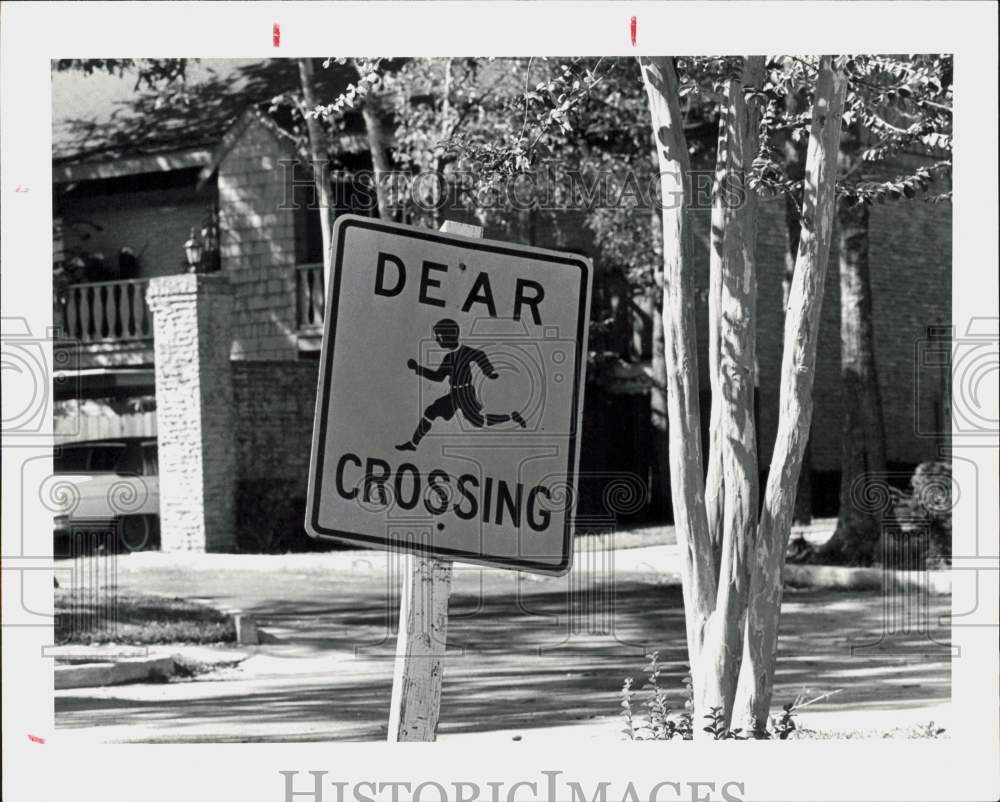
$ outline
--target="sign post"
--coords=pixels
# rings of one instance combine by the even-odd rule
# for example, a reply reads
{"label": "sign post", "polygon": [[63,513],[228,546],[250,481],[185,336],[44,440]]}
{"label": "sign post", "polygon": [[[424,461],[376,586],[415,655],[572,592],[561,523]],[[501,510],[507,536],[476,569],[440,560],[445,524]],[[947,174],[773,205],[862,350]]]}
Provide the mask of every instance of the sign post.
{"label": "sign post", "polygon": [[[452,562],[407,554],[404,558],[400,603],[400,613],[387,740],[393,742],[435,740],[443,679],[443,660],[446,650],[449,600],[452,576]],[[441,226],[441,232],[461,234],[473,238],[482,238],[482,228],[448,221]]]}
{"label": "sign post", "polygon": [[580,256],[482,239],[481,228],[448,222],[440,232],[347,215],[335,224],[307,503],[306,528],[312,536],[405,553],[399,627],[388,737],[390,741],[434,741],[440,702],[453,560],[558,575],[571,566],[573,526],[592,273],[590,261]]}
{"label": "sign post", "polygon": [[400,600],[400,614],[387,741],[434,741],[439,716],[443,671],[443,660],[446,649],[449,600],[452,576],[452,562],[409,554],[404,557],[403,577]]}

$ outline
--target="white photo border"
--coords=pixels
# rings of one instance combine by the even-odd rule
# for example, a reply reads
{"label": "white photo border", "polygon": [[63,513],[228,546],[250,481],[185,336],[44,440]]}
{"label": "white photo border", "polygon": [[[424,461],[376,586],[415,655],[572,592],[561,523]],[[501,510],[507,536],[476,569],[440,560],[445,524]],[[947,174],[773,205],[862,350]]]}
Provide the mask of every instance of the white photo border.
{"label": "white photo border", "polygon": [[[948,52],[955,54],[956,151],[954,160],[953,323],[959,336],[974,318],[997,318],[997,11],[994,3],[860,2],[609,3],[525,2],[36,3],[8,1],[0,9],[0,127],[2,214],[2,317],[25,319],[33,335],[43,337],[51,325],[51,132],[50,59],[78,57],[278,57],[346,55],[621,55],[745,53]],[[982,508],[970,509],[965,493],[955,516],[956,556],[979,535],[979,570],[954,571],[953,611],[977,610],[952,636],[962,655],[953,661],[953,721],[949,739],[934,740],[799,741],[782,743],[570,744],[551,748],[483,739],[465,745],[301,744],[88,745],[53,727],[52,661],[42,656],[50,629],[3,627],[3,688],[4,798],[17,801],[60,799],[144,800],[284,800],[283,770],[326,770],[330,780],[421,780],[541,781],[544,771],[561,771],[590,790],[602,779],[615,782],[609,800],[631,780],[639,790],[666,781],[711,781],[739,783],[746,800],[991,800],[1000,796],[997,635],[998,581],[997,442],[990,435],[972,447],[956,439],[955,453],[977,461]],[[50,443],[3,443],[3,617],[22,604],[50,616],[52,601],[45,582],[25,583],[22,599],[22,584],[8,570],[43,565],[20,553],[21,529],[51,532],[50,514],[19,487],[23,462],[49,454]],[[4,396],[23,378],[4,374]],[[637,17],[637,45],[630,42],[630,18]],[[273,24],[281,25],[280,47],[273,46]]]}

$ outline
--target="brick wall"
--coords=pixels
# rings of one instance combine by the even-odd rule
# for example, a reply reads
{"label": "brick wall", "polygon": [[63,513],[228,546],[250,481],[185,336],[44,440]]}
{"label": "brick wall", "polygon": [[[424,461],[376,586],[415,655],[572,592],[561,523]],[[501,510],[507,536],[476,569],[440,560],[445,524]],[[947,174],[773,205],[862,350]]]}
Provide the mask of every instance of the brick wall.
{"label": "brick wall", "polygon": [[163,550],[225,551],[235,546],[234,507],[233,400],[229,352],[232,299],[230,283],[223,274],[204,275],[183,274],[152,279],[146,298],[154,315],[155,370],[161,530]]}
{"label": "brick wall", "polygon": [[301,482],[303,495],[308,471],[318,372],[318,361],[281,361],[277,362],[233,361],[233,416],[236,422],[237,475],[241,479],[252,480],[274,478]]}
{"label": "brick wall", "polygon": [[885,421],[890,460],[912,463],[931,458],[937,440],[916,434],[939,431],[942,422],[934,420],[935,405],[941,405],[945,377],[939,369],[918,365],[916,358],[917,344],[927,338],[927,327],[933,325],[951,326],[952,320],[951,206],[912,201],[873,207],[870,226],[879,234],[871,239],[871,256],[877,366],[883,403],[886,411]]}
{"label": "brick wall", "polygon": [[266,551],[308,547],[310,543],[303,526],[317,382],[318,361],[237,361],[231,362],[234,403],[232,413],[235,425],[237,492],[237,527],[240,549],[250,551]]}
{"label": "brick wall", "polygon": [[[870,217],[870,260],[877,367],[885,415],[888,459],[892,462],[915,463],[934,457],[935,440],[917,435],[934,429],[933,411],[940,398],[940,377],[923,375],[917,382],[915,352],[918,341],[925,339],[928,325],[951,325],[951,206],[912,201],[873,206]],[[778,203],[762,205],[757,251],[759,263],[758,323],[760,382],[760,438],[762,463],[770,459],[777,428],[777,408],[783,333],[782,286],[784,242],[783,208]],[[840,372],[840,318],[837,231],[835,227],[825,289],[819,335],[811,446],[813,469],[821,471],[839,471],[842,412]],[[707,319],[707,310],[701,306],[702,319]]]}
{"label": "brick wall", "polygon": [[235,289],[233,357],[237,359],[261,359],[278,360],[295,359],[297,355],[295,307],[295,226],[293,209],[282,209],[284,188],[280,159],[295,157],[263,124],[252,120],[218,168],[218,183],[220,218],[220,244],[222,269],[228,273]]}

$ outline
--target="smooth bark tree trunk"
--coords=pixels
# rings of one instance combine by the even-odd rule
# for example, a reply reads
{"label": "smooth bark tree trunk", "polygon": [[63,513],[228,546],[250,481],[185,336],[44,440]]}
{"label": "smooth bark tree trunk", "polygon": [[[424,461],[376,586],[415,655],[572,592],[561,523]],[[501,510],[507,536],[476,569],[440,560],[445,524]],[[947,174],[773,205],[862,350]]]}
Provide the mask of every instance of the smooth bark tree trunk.
{"label": "smooth bark tree trunk", "polygon": [[712,251],[710,259],[710,355],[713,397],[709,465],[706,481],[706,513],[718,575],[717,597],[706,635],[704,679],[711,684],[707,691],[709,697],[722,702],[724,724],[729,724],[742,659],[747,597],[758,510],[758,472],[754,404],[756,377],[756,271],[755,256],[757,201],[747,181],[758,148],[761,100],[752,95],[748,102],[745,93],[761,86],[764,75],[764,57],[747,57],[741,78],[728,80],[720,130],[712,219]]}
{"label": "smooth bark tree trunk", "polygon": [[[731,167],[731,158],[726,121],[730,111],[727,103],[721,110],[718,133],[715,174],[713,186],[709,241],[710,245],[709,263],[708,312],[708,372],[711,397],[709,419],[708,451],[706,457],[706,516],[711,539],[715,566],[720,565],[722,544],[722,519],[724,512],[724,494],[720,420],[723,402],[720,384],[720,332],[722,284],[725,232],[728,210],[723,201],[722,186]],[[727,97],[731,89],[727,85]]]}
{"label": "smooth bark tree trunk", "polygon": [[758,530],[749,595],[746,646],[737,701],[737,718],[751,727],[765,727],[769,715],[777,650],[783,572],[796,490],[811,423],[817,340],[835,211],[836,170],[847,81],[838,61],[828,55],[820,59],[815,93],[803,191],[802,230],[785,319],[783,353],[779,397],[779,424]]}
{"label": "smooth bark tree trunk", "polygon": [[387,152],[387,142],[388,134],[384,120],[376,106],[376,101],[368,98],[362,109],[362,116],[365,123],[367,139],[372,160],[377,204],[380,219],[393,220],[392,188],[390,185],[392,177],[392,165]]}
{"label": "smooth bark tree trunk", "polygon": [[[670,474],[666,382],[666,366],[663,321],[660,312],[663,301],[663,281],[662,258],[653,270],[653,282],[649,292],[649,307],[651,323],[651,362],[652,384],[650,391],[650,412],[651,428],[658,483],[654,492],[657,511],[664,516],[670,507]],[[654,241],[662,234],[662,210],[653,205],[649,213],[650,239]],[[651,131],[651,149],[649,154],[654,170],[659,168],[659,149],[655,131]]]}
{"label": "smooth bark tree trunk", "polygon": [[[787,309],[788,300],[795,264],[801,230],[800,211],[799,204],[791,198],[786,196],[785,201],[786,245],[782,286],[782,310]],[[803,456],[796,496],[792,523],[801,524],[809,524],[812,520],[812,473],[811,448],[808,440]],[[802,144],[792,141],[790,137],[785,141],[785,167],[788,178],[795,181],[801,181],[804,176],[804,167],[806,155],[805,148]],[[786,103],[789,112],[794,113],[800,110],[797,99],[790,95]]]}
{"label": "smooth bark tree trunk", "polygon": [[842,201],[838,207],[841,335],[841,368],[843,416],[839,523],[834,534],[821,551],[822,556],[842,562],[869,563],[877,554],[880,540],[881,522],[876,514],[857,501],[865,497],[864,484],[871,475],[884,474],[886,467],[884,420],[876,366],[869,261],[869,208],[862,203],[851,207]]}
{"label": "smooth bark tree trunk", "polygon": [[657,275],[657,286],[654,293],[651,319],[652,323],[652,353],[651,358],[652,384],[650,391],[650,411],[653,442],[657,474],[659,481],[656,500],[661,511],[665,511],[667,507],[667,495],[670,484],[669,450],[666,387],[666,369],[663,322],[660,312],[662,301],[662,278]]}
{"label": "smooth bark tree trunk", "polygon": [[[365,98],[360,110],[365,125],[367,141],[372,162],[374,190],[376,194],[376,203],[380,219],[393,220],[393,206],[391,181],[393,176],[392,164],[387,152],[389,133],[380,108],[380,100],[377,93],[370,93]],[[359,80],[363,77],[364,70],[356,59],[350,62]]]}
{"label": "smooth bark tree trunk", "polygon": [[[307,116],[306,121],[312,170],[318,198],[323,252],[323,265],[324,287],[329,286],[331,253],[332,223],[333,210],[329,178],[329,140],[323,124],[315,116]],[[315,109],[318,104],[315,91],[313,58],[302,58],[297,60],[304,103],[307,112]]]}
{"label": "smooth bark tree trunk", "polygon": [[676,535],[682,559],[682,580],[688,648],[694,687],[696,716],[706,709],[699,659],[705,628],[715,600],[715,571],[705,512],[696,344],[694,274],[687,207],[688,153],[679,104],[678,79],[670,57],[640,58],[642,76],[649,103],[660,171],[663,244],[663,288],[662,321],[664,337],[665,382],[671,489]]}
{"label": "smooth bark tree trunk", "polygon": [[[447,59],[444,68],[444,82],[441,108],[439,142],[446,142],[454,132],[455,126],[451,121],[451,100],[450,96],[452,79],[452,71],[453,59]],[[434,162],[434,171],[438,179],[434,184],[432,219],[433,227],[439,228],[442,222],[442,207],[443,197],[441,191],[445,164],[443,148],[439,148],[437,156]]]}
{"label": "smooth bark tree trunk", "polygon": [[[663,322],[660,312],[663,300],[663,284],[662,259],[654,270],[653,281],[648,300],[651,325],[651,362],[652,384],[650,391],[650,417],[653,446],[658,481],[654,498],[657,510],[661,514],[665,515],[669,507],[670,478],[666,383],[666,369]],[[654,207],[650,211],[649,220],[651,240],[655,240],[661,233],[661,211]],[[650,154],[654,165],[658,165],[658,147],[654,135]]]}

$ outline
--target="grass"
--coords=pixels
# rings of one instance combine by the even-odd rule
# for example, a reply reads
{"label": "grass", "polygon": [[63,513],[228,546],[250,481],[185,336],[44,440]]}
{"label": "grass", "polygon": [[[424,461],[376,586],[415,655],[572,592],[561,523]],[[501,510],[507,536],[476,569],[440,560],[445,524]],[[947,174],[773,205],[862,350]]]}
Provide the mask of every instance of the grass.
{"label": "grass", "polygon": [[806,728],[799,728],[790,736],[790,740],[834,740],[857,739],[946,739],[950,737],[946,729],[929,722],[928,724],[897,727],[887,730],[871,730],[819,731]]}
{"label": "grass", "polygon": [[55,639],[57,644],[88,644],[103,643],[133,645],[146,645],[174,643],[202,644],[232,642],[236,639],[235,623],[230,616],[206,606],[182,599],[135,594],[118,594],[105,599],[61,589],[55,589]]}

